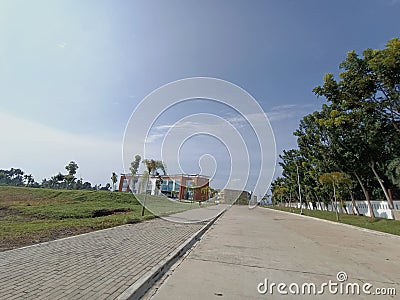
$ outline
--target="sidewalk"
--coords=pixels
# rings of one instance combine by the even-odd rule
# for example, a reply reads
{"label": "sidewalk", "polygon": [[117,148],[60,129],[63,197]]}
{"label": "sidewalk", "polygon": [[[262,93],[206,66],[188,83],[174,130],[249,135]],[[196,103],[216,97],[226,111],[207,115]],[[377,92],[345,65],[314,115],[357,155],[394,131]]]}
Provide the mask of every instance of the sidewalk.
{"label": "sidewalk", "polygon": [[[121,226],[13,250],[6,251],[0,253],[0,299],[115,299],[134,283],[203,227],[208,222],[182,224],[161,219],[155,219],[141,223]],[[169,218],[176,221],[191,222],[196,219],[202,219],[215,216],[217,211],[225,207],[215,206],[211,208],[200,208],[174,215]]]}
{"label": "sidewalk", "polygon": [[[177,299],[299,299],[336,299],[340,298],[355,299],[395,299],[400,294],[400,237],[362,231],[321,221],[262,208],[249,209],[245,207],[234,206],[219,219],[214,224],[201,240],[169,275],[164,277],[158,288],[147,294],[146,299],[160,300]],[[288,286],[292,283],[296,283],[300,286],[304,283],[314,283],[318,291],[323,283],[333,282],[339,284],[337,277],[338,272],[345,272],[348,278],[342,283],[371,284],[370,293],[376,293],[376,288],[396,288],[397,296],[367,295],[361,291],[361,295],[331,294],[327,287],[321,295],[292,295],[286,287],[287,295],[278,294],[276,285],[271,295],[271,288],[261,295],[257,289],[260,283],[264,283],[260,287],[261,291],[265,288],[265,280],[268,280],[268,287],[273,283],[284,283]]]}

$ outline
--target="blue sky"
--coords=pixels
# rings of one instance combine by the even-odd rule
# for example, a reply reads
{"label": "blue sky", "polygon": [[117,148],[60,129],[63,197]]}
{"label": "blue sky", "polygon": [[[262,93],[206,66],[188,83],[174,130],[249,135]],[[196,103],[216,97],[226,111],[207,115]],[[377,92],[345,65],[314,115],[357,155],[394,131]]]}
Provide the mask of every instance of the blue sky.
{"label": "blue sky", "polygon": [[[124,129],[134,109],[144,97],[164,84],[188,77],[206,76],[224,79],[243,88],[255,98],[268,116],[275,134],[278,153],[284,148],[296,147],[296,140],[291,134],[296,128],[301,117],[317,109],[323,103],[312,94],[312,88],[321,83],[325,72],[337,73],[339,64],[345,57],[347,51],[355,50],[359,53],[366,48],[383,48],[389,39],[400,36],[399,27],[400,0],[360,0],[322,1],[318,0],[234,1],[31,1],[2,0],[0,4],[0,119],[1,131],[0,168],[19,167],[34,175],[37,181],[63,171],[69,160],[75,160],[80,167],[78,175],[94,183],[107,183],[112,171],[123,172],[121,152]],[[195,113],[195,109],[182,107],[178,115]]]}

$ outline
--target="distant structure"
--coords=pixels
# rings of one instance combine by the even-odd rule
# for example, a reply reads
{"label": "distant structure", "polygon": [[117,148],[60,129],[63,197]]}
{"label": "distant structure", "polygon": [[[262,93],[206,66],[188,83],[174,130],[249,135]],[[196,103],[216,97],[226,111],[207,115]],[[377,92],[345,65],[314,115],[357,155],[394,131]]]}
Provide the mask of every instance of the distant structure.
{"label": "distant structure", "polygon": [[219,194],[219,199],[220,203],[232,204],[247,205],[248,205],[251,195],[249,192],[240,190],[228,189],[222,189]]}
{"label": "distant structure", "polygon": [[165,175],[160,175],[163,181],[159,190],[157,189],[156,184],[157,176],[149,176],[147,186],[146,188],[147,176],[143,178],[143,175],[121,174],[119,184],[119,192],[145,193],[145,190],[148,194],[155,195],[163,194],[170,198],[174,198],[182,200],[204,201],[209,199],[209,194],[208,190],[209,184],[209,177],[196,174],[194,175],[187,174]]}

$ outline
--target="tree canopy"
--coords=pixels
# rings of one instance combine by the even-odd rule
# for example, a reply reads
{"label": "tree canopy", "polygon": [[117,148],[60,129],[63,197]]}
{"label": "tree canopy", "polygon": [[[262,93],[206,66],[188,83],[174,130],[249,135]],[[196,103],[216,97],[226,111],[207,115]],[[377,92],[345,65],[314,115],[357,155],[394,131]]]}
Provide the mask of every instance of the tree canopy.
{"label": "tree canopy", "polygon": [[[297,138],[298,149],[285,150],[281,156],[282,177],[276,179],[272,186],[276,196],[281,199],[288,199],[295,191],[297,171],[295,167],[299,168],[301,185],[307,202],[329,202],[330,194],[326,181],[342,180],[346,185],[341,191],[341,198],[366,198],[371,212],[370,195],[376,199],[386,199],[390,204],[391,200],[390,189],[398,197],[400,185],[400,46],[400,40],[396,38],[389,41],[383,50],[366,49],[361,56],[354,51],[350,51],[345,60],[339,65],[341,72],[337,80],[332,73],[327,73],[324,77],[323,85],[314,88],[315,95],[325,101],[319,110],[306,116],[301,120],[298,129],[293,133]],[[332,185],[338,188],[338,181]],[[341,174],[337,179],[333,174]]]}

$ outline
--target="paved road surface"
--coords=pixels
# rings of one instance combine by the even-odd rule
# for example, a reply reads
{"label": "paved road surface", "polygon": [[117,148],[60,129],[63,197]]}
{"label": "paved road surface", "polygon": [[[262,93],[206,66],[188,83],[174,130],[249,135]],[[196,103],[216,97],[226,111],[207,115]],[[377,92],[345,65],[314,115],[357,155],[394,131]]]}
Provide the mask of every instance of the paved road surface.
{"label": "paved road surface", "polygon": [[[205,223],[182,224],[161,219],[155,219],[142,223],[126,225],[73,237],[4,252],[0,252],[0,299],[114,299],[123,292],[139,278],[157,264],[201,228]],[[181,213],[171,217],[174,221],[191,222],[196,219],[202,219],[216,215],[216,211],[226,208],[218,205],[211,208],[202,208]]]}
{"label": "paved road surface", "polygon": [[[367,232],[352,228],[326,222],[262,208],[250,210],[245,207],[234,206],[217,221],[189,254],[164,281],[154,295],[146,295],[154,300],[183,299],[300,299],[304,298],[319,299],[341,298],[354,299],[400,299],[400,238],[383,234]],[[323,295],[304,296],[300,295],[280,295],[275,288],[271,296],[269,289],[264,295],[257,291],[258,284],[268,279],[268,285],[275,283],[297,284],[301,288],[302,283],[315,283],[318,291],[322,283],[339,283],[336,277],[338,272],[346,272],[348,279],[342,283],[357,283],[361,287],[367,282],[374,286],[368,290],[375,293],[375,288],[397,288],[397,296],[343,296],[330,294],[326,286]],[[260,290],[264,289],[266,285],[261,285]]]}

